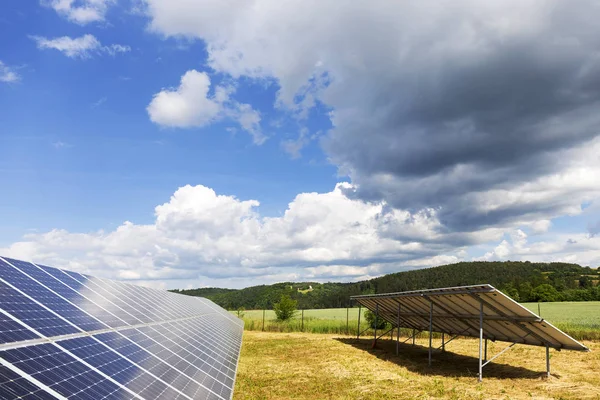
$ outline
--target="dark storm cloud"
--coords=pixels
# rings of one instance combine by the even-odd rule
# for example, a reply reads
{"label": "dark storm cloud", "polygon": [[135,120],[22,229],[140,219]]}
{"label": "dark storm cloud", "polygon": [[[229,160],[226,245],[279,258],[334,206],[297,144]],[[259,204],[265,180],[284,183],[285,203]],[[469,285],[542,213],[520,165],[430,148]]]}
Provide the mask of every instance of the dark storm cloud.
{"label": "dark storm cloud", "polygon": [[[454,231],[470,231],[527,218],[545,218],[563,210],[573,199],[565,198],[537,201],[514,202],[491,210],[479,211],[477,194],[495,189],[514,190],[518,185],[565,169],[573,159],[566,158],[565,151],[583,145],[600,134],[600,24],[590,15],[598,15],[598,2],[559,2],[553,9],[539,10],[547,13],[539,26],[516,34],[501,34],[474,23],[478,45],[468,51],[439,50],[439,44],[434,40],[413,52],[414,57],[397,66],[393,73],[365,75],[360,87],[363,97],[360,110],[348,119],[341,113],[324,145],[334,162],[358,184],[358,190],[347,195],[369,200],[385,199],[392,206],[417,210],[427,207],[438,209],[443,225]],[[438,32],[441,39],[445,32]]]}

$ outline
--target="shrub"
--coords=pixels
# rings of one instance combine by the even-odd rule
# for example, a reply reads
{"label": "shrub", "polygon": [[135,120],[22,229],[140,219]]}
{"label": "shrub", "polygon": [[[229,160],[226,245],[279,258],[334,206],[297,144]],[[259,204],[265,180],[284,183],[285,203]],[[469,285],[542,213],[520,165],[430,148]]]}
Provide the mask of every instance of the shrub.
{"label": "shrub", "polygon": [[[380,316],[376,318],[376,317],[375,313],[371,312],[370,310],[366,310],[364,314],[365,319],[371,328],[373,329],[378,328],[376,329],[382,329],[386,328],[387,324],[387,322]],[[375,325],[377,319],[377,327]]]}
{"label": "shrub", "polygon": [[273,308],[276,315],[278,321],[285,321],[289,320],[295,316],[297,309],[297,301],[292,299],[289,295],[282,295],[279,302],[275,304]]}
{"label": "shrub", "polygon": [[245,315],[245,308],[243,307],[239,307],[236,311],[237,317],[239,318],[243,318]]}

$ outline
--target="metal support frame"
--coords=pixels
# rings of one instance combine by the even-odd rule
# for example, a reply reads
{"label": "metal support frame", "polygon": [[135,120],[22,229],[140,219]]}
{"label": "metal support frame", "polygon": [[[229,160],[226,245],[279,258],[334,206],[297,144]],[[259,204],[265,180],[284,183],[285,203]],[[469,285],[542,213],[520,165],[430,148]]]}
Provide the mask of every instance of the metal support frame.
{"label": "metal support frame", "polygon": [[480,300],[480,310],[479,319],[480,323],[479,330],[479,360],[478,377],[478,381],[481,382],[482,380],[482,373],[483,367],[482,356],[483,328],[483,301]]}
{"label": "metal support frame", "polygon": [[380,339],[388,333],[392,331],[393,331],[394,328],[393,327],[389,329],[377,337],[376,338],[375,340],[379,340]]}
{"label": "metal support frame", "polygon": [[355,339],[359,340],[360,334],[360,327],[361,311],[361,305],[359,302],[358,324],[357,331],[357,338]]}
{"label": "metal support frame", "polygon": [[[510,317],[507,314],[494,305],[478,296],[476,294],[470,293],[470,296],[478,300],[483,303],[492,310],[498,314],[505,317]],[[519,326],[521,329],[535,337],[540,341],[542,345],[549,345],[549,341],[538,334],[529,328],[523,323],[519,324]]]}
{"label": "metal support frame", "polygon": [[441,341],[442,339],[442,344],[441,346],[442,352],[445,352],[445,337],[444,332],[442,332],[442,336]]}
{"label": "metal support frame", "polygon": [[484,362],[487,361],[487,356],[488,344],[488,340],[489,339],[485,338],[484,345]]}
{"label": "metal support frame", "polygon": [[433,302],[430,301],[430,305],[429,326],[429,346],[428,361],[428,365],[431,366],[432,362],[432,343],[433,315]]}
{"label": "metal support frame", "polygon": [[482,368],[493,361],[493,360],[497,358],[505,352],[509,350],[518,343],[514,342],[512,343],[504,349],[494,356],[489,360],[488,360],[482,364]]}
{"label": "metal support frame", "polygon": [[415,337],[422,332],[414,329],[412,335],[407,338],[401,342],[404,343],[405,343],[412,339],[413,339],[413,347],[415,344]]}
{"label": "metal support frame", "polygon": [[398,309],[397,328],[397,332],[396,351],[396,355],[399,355],[400,334],[400,317],[401,305],[402,304],[398,303]]}
{"label": "metal support frame", "polygon": [[435,350],[439,350],[446,347],[444,346],[462,335],[470,329],[471,328],[468,328],[466,329],[458,334],[457,334],[453,336],[447,341],[444,342],[444,336],[443,334],[442,342],[442,346],[439,347]]}
{"label": "metal support frame", "polygon": [[375,347],[377,340],[377,333],[378,321],[379,309],[379,305],[377,302],[376,304],[374,328],[374,338],[373,347]]}

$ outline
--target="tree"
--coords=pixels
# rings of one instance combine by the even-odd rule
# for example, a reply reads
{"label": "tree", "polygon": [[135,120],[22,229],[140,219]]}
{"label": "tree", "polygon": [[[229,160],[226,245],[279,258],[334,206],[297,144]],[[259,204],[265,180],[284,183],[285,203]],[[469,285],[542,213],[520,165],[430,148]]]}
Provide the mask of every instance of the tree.
{"label": "tree", "polygon": [[279,302],[274,304],[273,308],[276,315],[278,321],[286,321],[294,317],[297,310],[297,301],[292,299],[289,295],[282,294]]}
{"label": "tree", "polygon": [[533,301],[550,302],[558,301],[560,296],[558,291],[554,287],[549,284],[542,284],[535,287],[531,292],[531,297]]}
{"label": "tree", "polygon": [[236,311],[238,318],[243,318],[245,314],[245,308],[243,307],[238,307],[238,309]]}
{"label": "tree", "polygon": [[[376,329],[383,329],[387,326],[387,322],[380,316],[376,318],[376,314],[370,311],[371,310],[366,310],[364,314],[365,319],[371,328],[373,329],[378,328]],[[377,328],[376,326],[376,321],[377,319]]]}

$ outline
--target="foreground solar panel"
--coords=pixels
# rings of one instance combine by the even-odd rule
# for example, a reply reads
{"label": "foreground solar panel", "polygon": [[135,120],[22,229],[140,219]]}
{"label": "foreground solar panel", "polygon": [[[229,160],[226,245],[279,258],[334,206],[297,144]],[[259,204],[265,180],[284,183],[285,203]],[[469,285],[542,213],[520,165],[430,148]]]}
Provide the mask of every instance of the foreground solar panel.
{"label": "foreground solar panel", "polygon": [[0,256],[0,399],[7,399],[195,399],[226,400],[232,397],[243,332],[243,322],[207,299],[186,296],[89,276],[8,258]]}
{"label": "foreground solar panel", "polygon": [[467,336],[480,338],[479,375],[481,380],[481,370],[486,364],[482,358],[481,344],[483,339],[487,340],[500,341],[546,347],[547,361],[547,370],[549,375],[548,348],[589,351],[587,347],[571,337],[490,285],[468,286],[381,294],[353,296],[352,299],[376,313],[380,317],[391,323],[392,326],[430,332],[430,346],[429,355],[431,364],[431,332],[438,332],[451,335]]}

